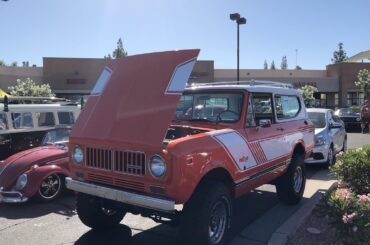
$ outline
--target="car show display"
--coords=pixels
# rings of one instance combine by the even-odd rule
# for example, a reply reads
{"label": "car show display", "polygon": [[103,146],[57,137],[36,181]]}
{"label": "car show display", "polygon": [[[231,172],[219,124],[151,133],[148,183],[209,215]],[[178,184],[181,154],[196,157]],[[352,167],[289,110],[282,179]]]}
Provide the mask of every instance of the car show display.
{"label": "car show display", "polygon": [[151,218],[158,222],[172,221],[179,224],[181,241],[186,244],[226,244],[230,233],[233,200],[266,183],[276,184],[278,197],[287,204],[296,204],[302,199],[306,179],[304,160],[310,155],[314,147],[314,126],[308,117],[302,97],[297,91],[286,84],[266,81],[234,82],[186,85],[200,50],[182,50],[129,56],[122,59],[110,60],[99,78],[85,107],[72,129],[69,146],[70,176],[66,178],[66,187],[77,192],[77,212],[80,219],[85,225],[97,230],[109,229],[118,224],[128,212]]}

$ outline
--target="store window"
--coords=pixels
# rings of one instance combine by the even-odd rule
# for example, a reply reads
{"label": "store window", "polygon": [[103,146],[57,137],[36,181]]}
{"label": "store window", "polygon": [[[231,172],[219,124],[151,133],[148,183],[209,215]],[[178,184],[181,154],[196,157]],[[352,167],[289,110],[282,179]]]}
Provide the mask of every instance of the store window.
{"label": "store window", "polygon": [[347,105],[350,106],[358,106],[363,104],[364,100],[364,94],[360,92],[348,92],[347,95]]}

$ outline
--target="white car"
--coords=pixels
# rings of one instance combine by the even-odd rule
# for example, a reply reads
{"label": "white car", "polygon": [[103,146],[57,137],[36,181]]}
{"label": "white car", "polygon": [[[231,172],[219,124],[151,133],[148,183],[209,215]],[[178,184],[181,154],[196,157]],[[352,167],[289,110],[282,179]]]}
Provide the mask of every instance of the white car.
{"label": "white car", "polygon": [[311,155],[305,161],[305,163],[325,163],[331,165],[335,163],[335,154],[341,151],[346,151],[347,147],[347,137],[343,121],[339,117],[334,114],[333,110],[330,109],[312,108],[307,109],[308,116],[315,126],[315,146],[313,151]]}

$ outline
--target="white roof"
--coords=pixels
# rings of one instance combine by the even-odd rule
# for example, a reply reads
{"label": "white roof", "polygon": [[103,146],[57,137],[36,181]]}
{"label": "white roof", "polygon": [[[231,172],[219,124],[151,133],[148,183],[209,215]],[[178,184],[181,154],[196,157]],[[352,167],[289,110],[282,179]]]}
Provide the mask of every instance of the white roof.
{"label": "white roof", "polygon": [[307,110],[306,108],[307,112],[318,112],[325,113],[329,111],[331,111],[331,109],[321,108],[307,108]]}

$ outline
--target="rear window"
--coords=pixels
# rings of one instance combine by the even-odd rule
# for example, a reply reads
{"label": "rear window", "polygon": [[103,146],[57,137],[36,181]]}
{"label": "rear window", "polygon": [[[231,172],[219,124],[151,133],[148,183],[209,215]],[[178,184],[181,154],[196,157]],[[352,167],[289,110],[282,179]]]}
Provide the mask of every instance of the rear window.
{"label": "rear window", "polygon": [[72,125],[74,122],[74,117],[73,112],[58,112],[58,114],[59,124],[70,125]]}
{"label": "rear window", "polygon": [[31,128],[33,127],[32,114],[28,112],[24,112],[26,113],[13,113],[11,114],[12,118],[13,128],[18,129],[27,128]]}
{"label": "rear window", "polygon": [[38,126],[42,127],[45,126],[55,126],[55,121],[53,112],[39,112],[41,113],[36,113],[36,115],[38,122]]}
{"label": "rear window", "polygon": [[297,96],[287,95],[275,95],[275,108],[276,114],[278,119],[282,120],[285,119],[289,119],[293,118],[297,116],[300,110],[300,106],[299,99]]}

